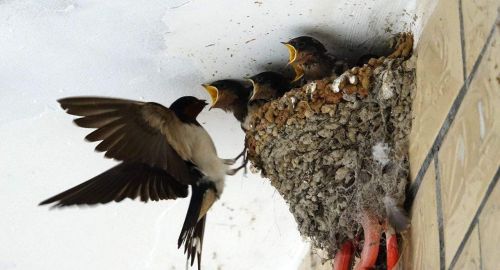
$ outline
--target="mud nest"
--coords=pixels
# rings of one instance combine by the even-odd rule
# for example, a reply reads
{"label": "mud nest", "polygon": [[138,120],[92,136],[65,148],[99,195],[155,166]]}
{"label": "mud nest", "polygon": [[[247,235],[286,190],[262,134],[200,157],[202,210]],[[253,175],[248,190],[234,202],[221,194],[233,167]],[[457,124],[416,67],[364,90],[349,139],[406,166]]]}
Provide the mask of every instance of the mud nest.
{"label": "mud nest", "polygon": [[401,34],[398,39],[393,53],[387,57],[373,58],[362,67],[354,67],[342,74],[310,82],[299,88],[292,89],[281,98],[265,104],[250,117],[251,128],[246,135],[249,158],[254,168],[260,170],[263,177],[267,178],[285,199],[297,223],[301,235],[311,239],[313,247],[327,252],[331,259],[341,243],[347,239],[353,239],[361,233],[360,216],[363,211],[369,211],[382,221],[386,218],[384,198],[391,197],[398,203],[403,203],[408,179],[409,168],[408,153],[408,137],[411,126],[411,95],[414,89],[415,72],[413,59],[408,59],[414,43],[411,34]]}

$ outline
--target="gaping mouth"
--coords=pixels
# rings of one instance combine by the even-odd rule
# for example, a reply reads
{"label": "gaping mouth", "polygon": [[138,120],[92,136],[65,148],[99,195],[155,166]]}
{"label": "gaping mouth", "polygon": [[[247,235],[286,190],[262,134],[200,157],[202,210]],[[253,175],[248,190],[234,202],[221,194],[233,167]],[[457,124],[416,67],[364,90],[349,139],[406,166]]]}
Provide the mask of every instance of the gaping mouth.
{"label": "gaping mouth", "polygon": [[298,65],[292,65],[293,68],[295,73],[295,77],[292,81],[292,83],[293,83],[301,79],[304,75],[304,70]]}
{"label": "gaping mouth", "polygon": [[297,50],[291,45],[287,43],[283,44],[288,48],[289,52],[289,60],[288,64],[292,64],[296,59],[297,55]]}
{"label": "gaping mouth", "polygon": [[249,100],[249,101],[253,101],[257,96],[259,89],[258,84],[255,83],[254,80],[250,79],[246,79],[252,83],[252,94]]}
{"label": "gaping mouth", "polygon": [[213,107],[216,103],[218,99],[218,89],[215,87],[211,85],[205,84],[201,85],[203,86],[210,96],[211,100],[211,107]]}

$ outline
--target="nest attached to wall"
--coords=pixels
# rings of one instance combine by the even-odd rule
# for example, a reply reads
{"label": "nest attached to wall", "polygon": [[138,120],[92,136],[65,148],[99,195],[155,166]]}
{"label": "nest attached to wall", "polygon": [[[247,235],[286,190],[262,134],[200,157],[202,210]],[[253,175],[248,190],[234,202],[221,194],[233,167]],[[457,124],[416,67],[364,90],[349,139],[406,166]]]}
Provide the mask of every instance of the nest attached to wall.
{"label": "nest attached to wall", "polygon": [[367,210],[382,220],[387,218],[383,198],[389,196],[401,204],[404,200],[409,171],[408,150],[408,137],[411,126],[411,95],[414,89],[415,70],[413,59],[409,59],[413,45],[412,34],[400,34],[394,52],[387,57],[373,58],[362,67],[355,67],[342,74],[310,82],[302,87],[293,89],[279,99],[266,103],[250,117],[250,128],[246,134],[248,155],[254,169],[260,170],[263,177],[270,179],[271,183],[286,200],[297,223],[301,235],[310,238],[314,247],[327,252],[329,259],[333,256],[342,242],[347,239],[352,239],[361,234],[360,213]]}

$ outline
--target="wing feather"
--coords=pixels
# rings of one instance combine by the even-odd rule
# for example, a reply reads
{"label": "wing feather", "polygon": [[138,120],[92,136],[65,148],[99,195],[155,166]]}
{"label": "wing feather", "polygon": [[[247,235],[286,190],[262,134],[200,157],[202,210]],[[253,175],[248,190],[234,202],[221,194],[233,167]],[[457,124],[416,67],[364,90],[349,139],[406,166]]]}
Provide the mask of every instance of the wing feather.
{"label": "wing feather", "polygon": [[186,144],[178,130],[184,125],[178,118],[173,111],[159,104],[120,99],[95,97],[72,97],[58,100],[62,107],[70,114],[81,116],[73,121],[79,126],[96,129],[87,135],[86,139],[90,141],[100,141],[95,150],[101,152],[105,152],[106,157],[115,159],[120,161],[141,163],[165,170],[176,180],[184,184],[191,184],[196,180],[190,175],[188,165],[190,149]]}
{"label": "wing feather", "polygon": [[[149,200],[171,199],[188,197],[188,186],[174,180],[171,175],[159,168],[155,168],[145,164],[135,163],[122,163],[83,183],[50,198],[40,203],[42,205],[57,202],[53,207],[60,207],[74,205],[90,205],[107,203],[112,201],[119,202],[126,198],[135,199],[139,196],[141,201],[147,202]],[[164,189],[165,186],[170,189]],[[156,185],[151,183],[158,183]]]}

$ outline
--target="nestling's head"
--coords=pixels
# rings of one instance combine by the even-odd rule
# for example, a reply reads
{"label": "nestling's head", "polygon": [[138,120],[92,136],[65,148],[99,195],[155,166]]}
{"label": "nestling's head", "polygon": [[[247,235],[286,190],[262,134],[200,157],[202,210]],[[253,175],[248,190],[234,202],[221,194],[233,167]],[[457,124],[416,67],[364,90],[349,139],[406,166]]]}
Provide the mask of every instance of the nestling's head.
{"label": "nestling's head", "polygon": [[224,80],[220,80],[207,84],[201,84],[204,88],[211,97],[211,105],[210,109],[215,108],[219,108],[226,111],[231,110],[232,106],[238,104],[247,103],[250,93],[250,89],[241,82],[236,80],[231,80],[228,79]]}
{"label": "nestling's head", "polygon": [[287,91],[290,89],[289,80],[280,73],[270,71],[266,71],[253,76],[247,79],[252,83],[253,89],[252,94],[249,101],[260,100],[270,101],[280,97]]}
{"label": "nestling's head", "polygon": [[298,62],[300,63],[307,55],[314,54],[323,54],[327,51],[323,44],[316,39],[312,37],[308,36],[302,36],[291,39],[287,42],[282,43],[288,48],[289,54],[289,60],[288,64],[292,64]]}
{"label": "nestling's head", "polygon": [[326,53],[327,51],[323,44],[314,38],[309,36],[301,36],[282,43],[288,48],[289,54],[289,60],[288,64],[291,65],[295,73],[295,78],[291,81],[293,83],[301,79],[304,75],[304,69],[302,65],[309,59],[319,56]]}

